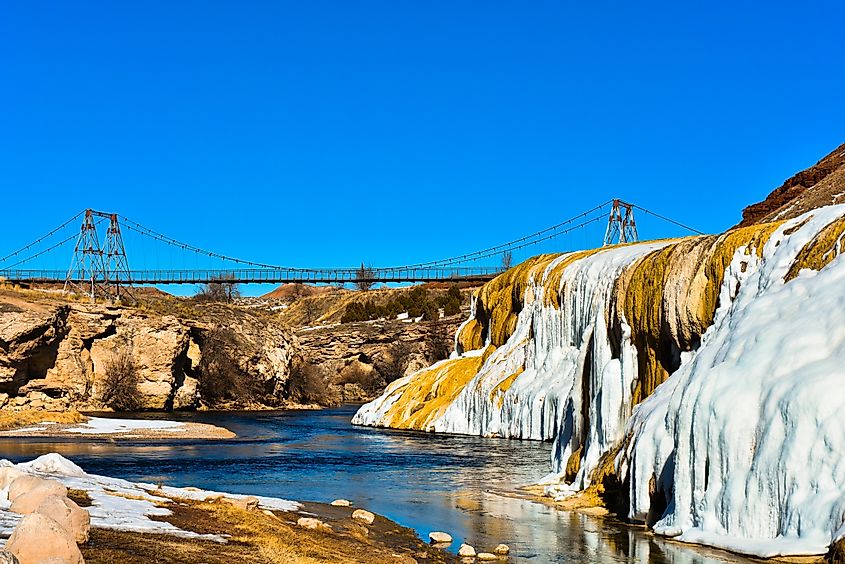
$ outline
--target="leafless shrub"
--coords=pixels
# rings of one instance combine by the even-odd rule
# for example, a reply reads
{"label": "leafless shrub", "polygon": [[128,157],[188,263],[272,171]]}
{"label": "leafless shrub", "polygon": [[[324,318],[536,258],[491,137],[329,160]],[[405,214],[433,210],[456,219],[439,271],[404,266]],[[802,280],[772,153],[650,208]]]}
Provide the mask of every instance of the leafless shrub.
{"label": "leafless shrub", "polygon": [[441,327],[433,327],[428,336],[427,357],[432,363],[449,357],[454,348],[454,343],[452,337],[447,330],[445,326]]}
{"label": "leafless shrub", "polygon": [[199,291],[194,297],[195,301],[206,302],[218,302],[231,303],[241,296],[239,288],[236,283],[225,277],[218,277],[206,284],[202,285]]}
{"label": "leafless shrub", "polygon": [[198,368],[199,376],[199,388],[201,396],[206,403],[213,404],[224,402],[250,402],[261,396],[262,391],[260,383],[251,378],[240,367],[234,358],[238,348],[234,334],[230,329],[223,327],[216,327],[201,337],[201,358]]}
{"label": "leafless shrub", "polygon": [[403,375],[404,371],[407,366],[408,358],[412,351],[412,347],[407,343],[402,341],[395,341],[382,357],[380,362],[376,366],[377,370],[382,376],[385,384],[389,383]]}
{"label": "leafless shrub", "polygon": [[139,390],[139,374],[131,352],[131,347],[127,346],[120,349],[113,354],[112,358],[105,363],[105,376],[100,401],[105,405],[117,411],[134,411],[142,408],[141,394]]}
{"label": "leafless shrub", "polygon": [[322,370],[313,363],[299,360],[293,363],[287,385],[287,393],[288,399],[294,402],[304,404],[316,404],[324,406],[334,406],[340,404],[340,398],[330,390]]}

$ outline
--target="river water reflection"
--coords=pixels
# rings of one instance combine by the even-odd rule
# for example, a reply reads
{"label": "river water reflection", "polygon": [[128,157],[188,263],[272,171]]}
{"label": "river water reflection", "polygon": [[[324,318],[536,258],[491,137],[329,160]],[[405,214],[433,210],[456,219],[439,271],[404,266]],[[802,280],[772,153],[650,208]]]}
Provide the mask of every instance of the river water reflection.
{"label": "river water reflection", "polygon": [[431,530],[449,531],[456,540],[453,548],[463,541],[488,551],[502,541],[511,547],[514,561],[539,562],[648,562],[686,564],[707,564],[719,562],[750,562],[718,551],[703,551],[654,537],[610,520],[563,512],[500,493],[536,481],[548,471],[551,445],[542,443],[416,433],[355,427],[349,424],[355,405],[328,410],[232,413],[147,414],[142,417],[199,421],[225,426],[239,436],[229,441],[181,441],[167,444],[115,442],[0,439],[0,456],[18,462],[49,452],[59,452],[92,473],[148,482],[321,502],[343,498],[417,530],[424,539]]}

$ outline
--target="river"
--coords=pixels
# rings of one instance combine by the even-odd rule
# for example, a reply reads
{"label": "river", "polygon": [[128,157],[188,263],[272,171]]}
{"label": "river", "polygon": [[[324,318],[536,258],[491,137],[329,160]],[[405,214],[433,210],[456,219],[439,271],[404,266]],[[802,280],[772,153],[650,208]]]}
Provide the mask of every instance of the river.
{"label": "river", "polygon": [[107,442],[79,439],[75,441],[0,439],[0,457],[17,462],[50,452],[58,452],[76,462],[88,472],[139,481],[321,502],[344,498],[414,529],[425,539],[431,530],[448,531],[455,539],[453,550],[463,541],[488,552],[501,541],[511,546],[513,561],[538,562],[646,562],[684,564],[708,564],[720,562],[751,562],[728,553],[699,549],[658,538],[610,519],[559,511],[506,493],[539,479],[548,471],[551,445],[544,443],[447,435],[439,435],[355,427],[349,422],[357,406],[344,406],[336,409],[305,411],[148,414],[134,416],[195,421],[228,427],[239,436],[227,441],[180,441],[164,443]]}

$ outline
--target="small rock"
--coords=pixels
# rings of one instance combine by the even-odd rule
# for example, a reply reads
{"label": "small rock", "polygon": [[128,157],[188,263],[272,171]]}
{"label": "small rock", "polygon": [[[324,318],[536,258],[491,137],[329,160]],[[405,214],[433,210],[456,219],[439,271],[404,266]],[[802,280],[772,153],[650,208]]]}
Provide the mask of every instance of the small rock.
{"label": "small rock", "polygon": [[220,493],[210,493],[203,498],[204,501],[209,502],[215,502],[220,500],[224,498],[224,494]]}
{"label": "small rock", "polygon": [[297,520],[297,526],[307,529],[314,530],[323,528],[326,526],[324,522],[320,520],[315,518],[306,517],[302,517]]}
{"label": "small rock", "polygon": [[234,507],[246,511],[252,511],[258,508],[259,500],[254,495],[241,498],[233,498],[223,497],[222,501],[228,503]]}
{"label": "small rock", "polygon": [[476,553],[475,548],[470,545],[466,544],[462,544],[459,549],[458,554],[461,557],[475,557]]}
{"label": "small rock", "polygon": [[375,518],[374,514],[368,511],[361,509],[353,511],[352,518],[367,524],[372,524]]}
{"label": "small rock", "polygon": [[[60,498],[66,498],[67,494],[67,488],[55,480],[42,480],[41,483],[32,489],[16,496],[9,509],[10,511],[21,514],[29,514],[35,512],[39,505],[47,498],[51,496],[56,496]],[[13,486],[23,478],[19,478],[12,484]]]}
{"label": "small rock", "polygon": [[0,564],[20,564],[20,563],[16,556],[10,552],[5,550],[0,550]]}
{"label": "small rock", "polygon": [[88,511],[81,508],[74,502],[66,497],[61,497],[54,495],[50,495],[43,500],[38,506],[35,513],[47,516],[58,523],[73,536],[78,545],[88,541],[90,528],[90,517]]}
{"label": "small rock", "polygon": [[24,516],[6,543],[6,549],[17,557],[21,564],[36,564],[53,559],[60,559],[67,564],[83,564],[83,557],[73,537],[64,528],[51,518],[37,513]]}
{"label": "small rock", "polygon": [[429,535],[430,542],[436,544],[447,543],[451,543],[453,540],[452,536],[447,533],[443,532],[430,532]]}
{"label": "small rock", "polygon": [[510,549],[508,545],[504,544],[498,544],[494,550],[494,553],[498,555],[508,555],[510,551]]}
{"label": "small rock", "polygon": [[272,511],[268,510],[264,509],[266,510],[262,510],[262,513],[267,516],[270,517],[276,517],[276,516]]}
{"label": "small rock", "polygon": [[351,506],[351,502],[349,500],[343,499],[337,499],[331,502],[332,507],[333,506],[340,507],[347,507]]}
{"label": "small rock", "polygon": [[499,559],[499,557],[495,554],[486,552],[482,552],[477,554],[477,559],[481,561],[495,561]]}

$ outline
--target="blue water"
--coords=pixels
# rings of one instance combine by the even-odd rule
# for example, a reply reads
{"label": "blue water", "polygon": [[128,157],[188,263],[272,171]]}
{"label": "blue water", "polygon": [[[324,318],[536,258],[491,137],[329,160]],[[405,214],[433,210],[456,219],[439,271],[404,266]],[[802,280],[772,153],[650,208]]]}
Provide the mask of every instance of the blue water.
{"label": "blue water", "polygon": [[741,558],[715,551],[706,552],[654,537],[642,531],[613,521],[564,512],[508,494],[520,486],[534,482],[548,472],[551,445],[544,443],[429,434],[355,427],[350,424],[355,405],[334,409],[311,411],[145,414],[140,416],[212,423],[233,430],[239,437],[225,441],[182,441],[163,443],[107,442],[79,439],[73,441],[0,439],[0,456],[18,462],[49,452],[59,452],[92,473],[142,481],[308,501],[329,502],[340,497],[415,529],[425,539],[431,530],[447,531],[455,537],[454,550],[462,541],[488,551],[502,541],[511,547],[514,561],[541,562],[662,562],[682,564],[709,564],[719,562],[747,562]]}

